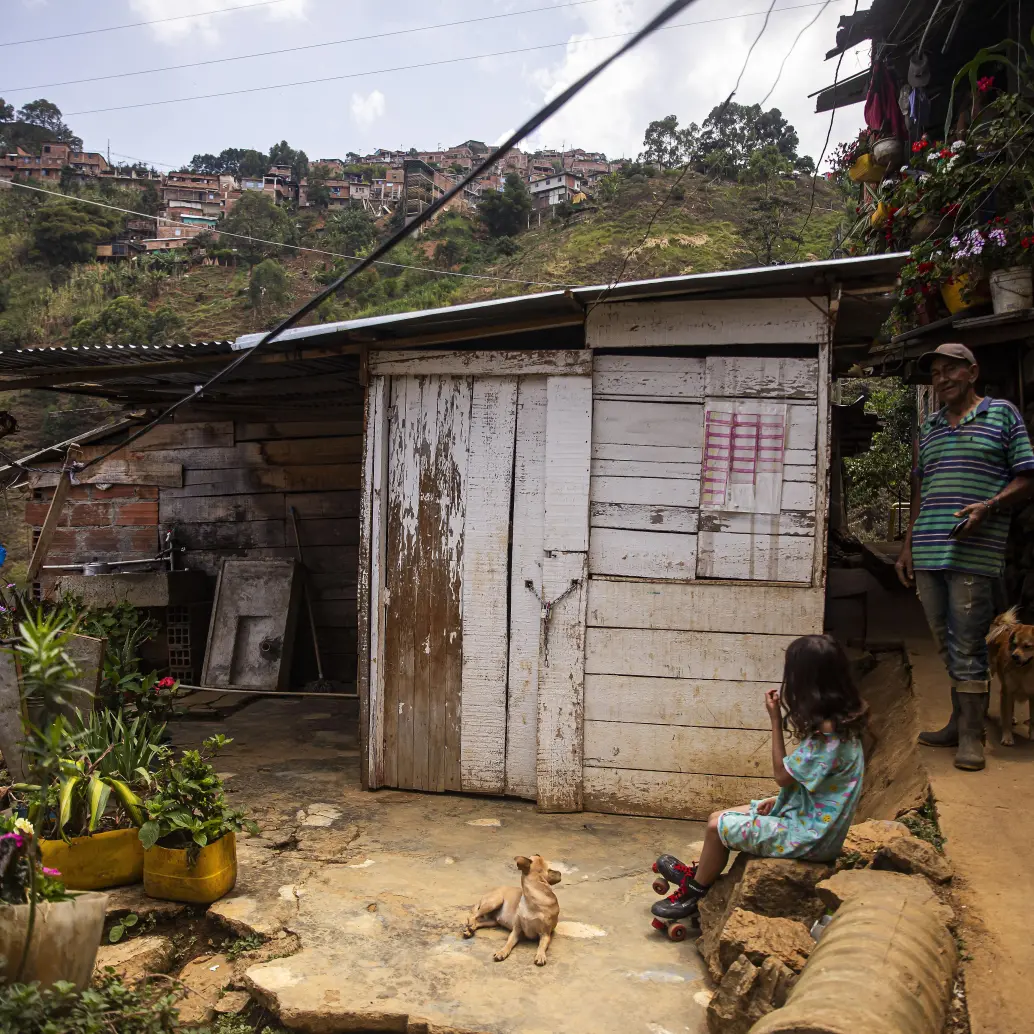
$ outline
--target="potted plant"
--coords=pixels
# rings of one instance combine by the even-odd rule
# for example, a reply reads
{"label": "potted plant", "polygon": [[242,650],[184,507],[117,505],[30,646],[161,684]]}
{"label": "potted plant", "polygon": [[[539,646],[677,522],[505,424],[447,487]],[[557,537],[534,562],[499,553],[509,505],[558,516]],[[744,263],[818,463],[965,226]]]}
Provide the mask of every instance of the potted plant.
{"label": "potted plant", "polygon": [[102,894],[69,895],[61,879],[61,873],[41,863],[34,828],[26,818],[0,817],[0,977],[8,981],[39,982],[47,986],[65,980],[81,990],[87,986],[92,975],[105,917],[106,896]]}
{"label": "potted plant", "polygon": [[140,882],[143,874],[143,848],[137,831],[145,816],[141,794],[153,785],[153,773],[170,753],[162,743],[164,726],[154,726],[140,716],[127,723],[121,713],[95,712],[82,721],[74,756],[64,760],[53,813],[42,826],[40,846],[44,863],[62,871],[66,887],[79,890],[93,890]]}
{"label": "potted plant", "polygon": [[35,981],[47,985],[64,981],[83,989],[91,978],[105,915],[106,894],[68,895],[57,869],[43,866],[34,822],[49,812],[49,802],[56,798],[63,764],[75,742],[60,711],[79,690],[74,681],[78,671],[65,650],[70,635],[59,613],[28,612],[18,627],[19,636],[14,648],[20,664],[24,714],[39,713],[44,717],[36,727],[23,717],[25,738],[22,745],[34,792],[30,791],[27,817],[0,817],[0,956],[3,960],[2,976],[11,981]]}
{"label": "potted plant", "polygon": [[[950,239],[949,244],[952,266],[973,283],[991,282],[991,298],[996,313],[1034,307],[1034,285],[1031,272],[1031,250],[1034,243],[1034,233],[1030,226],[1011,222],[1008,217],[997,217],[985,225],[961,232]],[[971,288],[964,300],[969,304],[988,300],[987,292],[981,295]]]}
{"label": "potted plant", "polygon": [[209,759],[231,741],[219,734],[204,741],[201,750],[185,750],[178,761],[168,760],[156,776],[157,791],[146,801],[148,819],[141,827],[139,836],[144,848],[144,890],[149,896],[169,900],[208,904],[228,893],[235,884],[237,870],[235,833],[244,828],[257,833],[258,825],[227,805],[222,784]]}

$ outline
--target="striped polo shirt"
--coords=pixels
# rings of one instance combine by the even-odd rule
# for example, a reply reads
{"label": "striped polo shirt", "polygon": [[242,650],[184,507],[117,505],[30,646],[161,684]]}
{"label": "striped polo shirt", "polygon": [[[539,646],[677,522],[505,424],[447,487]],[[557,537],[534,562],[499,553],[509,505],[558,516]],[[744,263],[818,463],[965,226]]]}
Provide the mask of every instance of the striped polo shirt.
{"label": "striped polo shirt", "polygon": [[1019,474],[1034,474],[1034,453],[1020,413],[1010,401],[986,397],[953,428],[948,422],[945,408],[931,415],[920,428],[917,472],[921,485],[921,510],[912,530],[912,555],[916,570],[949,570],[997,578],[1002,573],[1010,520],[1008,512],[989,513],[975,534],[961,540],[949,538],[949,533],[961,520],[953,514],[966,505],[990,499]]}

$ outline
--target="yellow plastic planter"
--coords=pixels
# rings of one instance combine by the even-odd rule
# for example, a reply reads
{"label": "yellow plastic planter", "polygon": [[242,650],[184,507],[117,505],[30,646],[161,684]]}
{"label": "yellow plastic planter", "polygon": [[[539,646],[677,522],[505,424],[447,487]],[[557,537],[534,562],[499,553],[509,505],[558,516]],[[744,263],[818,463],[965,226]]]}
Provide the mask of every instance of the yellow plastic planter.
{"label": "yellow plastic planter", "polygon": [[62,881],[69,890],[98,890],[141,882],[144,866],[144,853],[137,828],[96,833],[90,836],[73,838],[67,843],[61,840],[44,840],[40,842],[43,866],[60,870]]}
{"label": "yellow plastic planter", "polygon": [[849,179],[856,183],[878,183],[882,181],[887,171],[886,166],[879,164],[871,153],[867,153],[860,156],[848,170]]}
{"label": "yellow plastic planter", "polygon": [[234,832],[230,832],[201,850],[194,866],[187,866],[187,849],[169,849],[155,846],[144,851],[143,866],[144,891],[149,897],[198,904],[210,904],[225,895],[234,887],[237,874],[236,841]]}
{"label": "yellow plastic planter", "polygon": [[[954,315],[977,305],[985,303],[991,299],[986,284],[981,282],[971,286],[971,277],[967,274],[961,274],[951,278],[940,286],[940,292],[943,300],[950,314]],[[963,294],[964,289],[969,295],[968,301]]]}

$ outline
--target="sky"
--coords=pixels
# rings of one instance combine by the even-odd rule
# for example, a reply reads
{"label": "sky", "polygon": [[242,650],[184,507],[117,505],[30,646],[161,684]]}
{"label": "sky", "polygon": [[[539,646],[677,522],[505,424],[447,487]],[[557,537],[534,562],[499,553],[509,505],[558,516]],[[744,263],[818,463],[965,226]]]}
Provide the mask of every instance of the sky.
{"label": "sky", "polygon": [[[663,0],[443,0],[435,4],[396,0],[392,4],[337,0],[99,0],[0,0],[0,97],[17,106],[42,96],[57,104],[88,150],[110,151],[113,161],[141,160],[161,169],[179,167],[195,154],[237,147],[265,150],[283,138],[313,159],[383,148],[433,149],[475,139],[496,143],[601,58],[664,6]],[[648,122],[675,113],[681,124],[700,121],[732,91],[751,44],[761,30],[770,0],[697,0],[667,27],[613,65],[538,131],[525,148],[575,146],[604,152],[611,158],[637,156]],[[838,18],[851,12],[854,0],[778,0],[741,80],[736,101],[774,105],[797,127],[803,152],[819,157],[831,117],[815,114],[811,93],[833,83],[837,60],[823,60],[833,46]],[[829,147],[856,134],[862,119],[861,104],[837,112]],[[867,67],[865,47],[844,56],[840,79]],[[159,19],[160,23],[102,31],[88,31]],[[790,50],[798,34],[818,14],[817,20]],[[120,78],[80,82],[114,73]]]}

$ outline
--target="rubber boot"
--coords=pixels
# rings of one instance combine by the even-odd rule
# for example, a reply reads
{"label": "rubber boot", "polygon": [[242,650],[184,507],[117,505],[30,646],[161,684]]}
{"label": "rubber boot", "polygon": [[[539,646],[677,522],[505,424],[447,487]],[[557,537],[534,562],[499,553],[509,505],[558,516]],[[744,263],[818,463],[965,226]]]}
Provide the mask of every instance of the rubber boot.
{"label": "rubber boot", "polygon": [[984,747],[984,717],[988,702],[989,693],[960,693],[959,743],[954,762],[956,768],[969,771],[979,771],[985,768]]}
{"label": "rubber boot", "polygon": [[959,742],[958,724],[960,711],[959,694],[954,685],[951,690],[952,712],[948,722],[943,728],[937,731],[926,731],[920,732],[918,739],[919,744],[937,747],[957,747]]}

